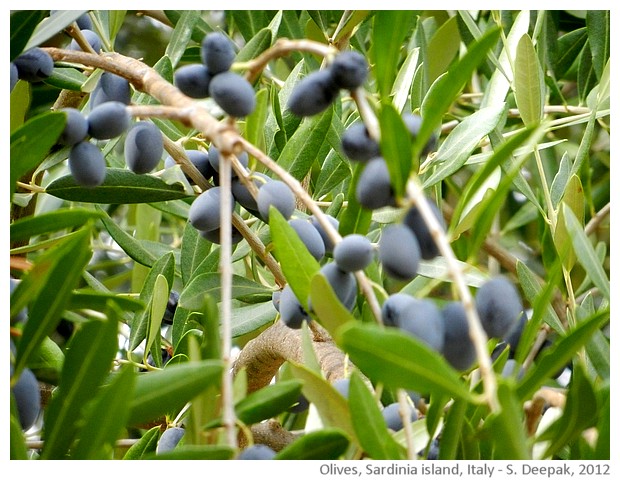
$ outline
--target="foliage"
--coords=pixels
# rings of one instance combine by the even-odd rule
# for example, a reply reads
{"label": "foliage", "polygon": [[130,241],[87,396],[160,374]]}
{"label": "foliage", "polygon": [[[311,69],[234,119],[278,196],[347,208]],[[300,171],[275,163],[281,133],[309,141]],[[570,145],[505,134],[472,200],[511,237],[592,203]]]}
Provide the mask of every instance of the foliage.
{"label": "foliage", "polygon": [[[610,219],[610,15],[606,11],[234,11],[219,14],[207,11],[87,12],[104,52],[68,52],[71,37],[84,40],[76,21],[84,11],[16,11],[11,14],[11,59],[38,45],[55,59],[53,75],[39,83],[17,82],[10,93],[11,277],[20,280],[11,294],[12,387],[26,368],[53,391],[35,428],[21,433],[15,403],[11,404],[11,458],[88,459],[155,458],[158,438],[167,427],[182,426],[186,431],[178,447],[160,456],[170,459],[230,459],[258,439],[278,452],[274,459],[425,459],[438,443],[440,459],[610,459]],[[316,261],[278,210],[271,209],[268,222],[249,208],[221,209],[220,237],[205,238],[188,221],[190,204],[215,181],[202,175],[183,152],[219,148],[219,187],[231,188],[225,173],[231,168],[255,198],[256,187],[248,175],[257,172],[285,182],[296,196],[295,219],[313,216],[333,242],[352,232],[377,242],[386,226],[400,222],[408,209],[427,196],[440,205],[447,228],[435,238],[442,255],[422,262],[413,280],[392,279],[376,259],[356,276],[359,291],[350,310],[338,300],[338,291],[318,271],[332,256]],[[150,119],[161,131],[173,165],[140,175],[127,169],[122,148],[126,135],[95,142],[107,159],[105,182],[92,188],[77,184],[67,165],[70,148],[57,143],[66,121],[59,109],[71,106],[89,114],[89,96],[104,69],[127,79],[133,88],[129,113],[138,120]],[[470,301],[468,322],[478,361],[468,371],[456,371],[439,353],[403,331],[381,325],[381,304],[397,291],[433,301],[440,307],[454,300]],[[224,32],[233,42],[236,56],[231,71],[250,82],[256,105],[245,118],[229,118],[212,98],[190,99],[174,88],[174,70],[201,61],[201,40],[212,31]],[[337,52],[351,49],[364,55],[371,68],[362,88],[344,90],[319,114],[301,118],[287,110],[287,102],[302,78],[330,64]],[[528,315],[517,345],[485,337],[470,300],[485,281],[502,273],[516,284]],[[364,165],[347,159],[339,143],[347,127],[361,119],[387,161],[395,205],[370,211],[359,204],[354,193]],[[283,327],[271,296],[289,283],[312,321],[296,331]],[[417,420],[394,433],[382,422],[381,407],[397,401],[418,411]],[[401,116],[406,113],[421,114],[423,123],[411,138]],[[331,384],[342,377],[352,377],[348,399]],[[284,434],[272,438],[261,430],[264,420],[277,423]],[[236,159],[244,151],[250,154],[248,171]],[[435,135],[439,141],[430,154],[421,153]],[[308,399],[319,417],[302,408]],[[325,214],[340,221],[335,230]]]}

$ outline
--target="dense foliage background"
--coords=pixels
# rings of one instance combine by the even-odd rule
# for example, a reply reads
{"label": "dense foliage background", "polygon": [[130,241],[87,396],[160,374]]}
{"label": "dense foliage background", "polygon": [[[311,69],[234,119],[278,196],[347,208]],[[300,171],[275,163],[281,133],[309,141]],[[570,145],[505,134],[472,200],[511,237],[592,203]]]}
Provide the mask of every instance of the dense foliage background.
{"label": "dense foliage background", "polygon": [[[185,433],[178,447],[159,455],[168,458],[232,459],[249,444],[268,444],[283,459],[610,459],[610,221],[610,15],[609,11],[91,11],[87,13],[102,44],[102,52],[88,54],[65,49],[82,34],[74,22],[85,12],[14,11],[11,15],[11,61],[33,46],[45,47],[56,61],[53,74],[42,82],[18,81],[10,93],[11,277],[17,279],[11,295],[11,388],[25,371],[34,372],[41,391],[41,413],[33,427],[23,432],[14,396],[11,401],[11,458],[153,458],[164,431],[183,426]],[[390,278],[377,260],[356,276],[359,289],[352,311],[345,309],[317,270],[332,259],[314,260],[284,218],[272,212],[269,224],[239,206],[233,220],[245,238],[238,243],[205,240],[187,220],[191,202],[208,184],[204,178],[188,180],[189,163],[183,152],[211,147],[250,152],[249,169],[285,181],[297,196],[295,218],[328,214],[339,220],[339,236],[358,233],[377,243],[386,227],[400,221],[406,209],[426,195],[440,206],[446,226],[441,256],[421,262],[417,276],[409,282]],[[488,338],[473,367],[458,372],[437,352],[404,332],[381,326],[380,304],[399,291],[440,305],[471,295],[498,273],[507,276],[517,287],[528,315],[517,346]],[[106,68],[128,79],[132,86],[130,114],[141,119],[151,118],[164,134],[166,152],[154,173],[139,176],[126,168],[121,137],[97,141],[109,169],[102,187],[77,187],[67,168],[69,149],[56,143],[67,118],[57,110],[70,106],[89,113],[89,94]],[[200,61],[200,44],[206,33],[222,30],[235,44],[234,70],[252,81],[257,106],[248,117],[230,120],[212,99],[191,100],[170,89],[177,68]],[[371,68],[363,88],[340,92],[335,102],[319,114],[300,119],[287,109],[288,98],[303,78],[332,61],[335,53],[351,49],[364,54]],[[364,165],[347,160],[339,143],[344,131],[361,117],[370,132],[380,132],[381,150],[388,164],[396,206],[370,210],[359,205],[354,191]],[[296,331],[283,326],[271,296],[289,283],[299,298],[312,298],[314,322]],[[380,410],[398,401],[405,418],[413,408],[416,420],[397,432],[387,428]],[[400,115],[407,112],[420,113],[424,121],[418,136],[410,139]],[[332,383],[350,377],[348,399],[339,394]],[[430,155],[419,155],[432,133],[439,137]],[[311,401],[311,409],[294,408],[300,398]],[[164,157],[170,154],[178,165],[164,169]]]}

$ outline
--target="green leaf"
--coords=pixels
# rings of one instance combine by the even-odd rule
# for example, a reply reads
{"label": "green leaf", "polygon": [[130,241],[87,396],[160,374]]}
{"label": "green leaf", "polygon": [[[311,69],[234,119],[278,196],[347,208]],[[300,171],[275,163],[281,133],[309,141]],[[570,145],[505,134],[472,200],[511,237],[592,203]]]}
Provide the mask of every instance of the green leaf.
{"label": "green leaf", "polygon": [[223,445],[183,445],[177,447],[173,450],[164,453],[156,454],[151,453],[143,457],[146,460],[232,460],[235,452],[233,448]]}
{"label": "green leaf", "polygon": [[557,79],[562,79],[564,76],[579,57],[579,54],[582,50],[588,39],[586,26],[571,31],[562,36],[558,40],[558,47],[557,51],[559,52],[554,68],[555,75]]}
{"label": "green leaf", "polygon": [[90,203],[105,204],[122,204],[158,202],[183,198],[191,196],[182,184],[177,183],[170,185],[158,177],[148,174],[137,174],[125,169],[107,168],[106,177],[102,185],[91,188],[85,188],[77,184],[70,174],[53,181],[46,189],[46,193],[65,200]]}
{"label": "green leaf", "polygon": [[272,35],[272,31],[266,26],[250,39],[239,52],[235,58],[235,62],[244,62],[249,61],[255,58],[268,48],[271,46],[273,40]]}
{"label": "green leaf", "polygon": [[31,237],[60,231],[60,230],[80,227],[90,220],[100,218],[102,212],[79,208],[73,208],[69,209],[62,209],[34,216],[24,217],[10,224],[10,234],[11,242],[15,242],[29,239]]}
{"label": "green leaf", "polygon": [[157,419],[166,414],[175,412],[193,398],[211,385],[219,385],[223,367],[220,361],[210,360],[205,360],[169,366],[163,370],[140,374],[136,380],[136,384],[127,407],[130,413],[127,425],[138,425],[145,422]]}
{"label": "green leaf", "polygon": [[139,440],[128,449],[123,458],[125,460],[138,460],[143,458],[147,454],[151,452],[155,452],[161,432],[160,426],[157,425],[145,432]]}
{"label": "green leaf", "polygon": [[406,37],[416,13],[412,11],[394,11],[380,10],[375,13],[372,34],[372,43],[374,55],[373,61],[374,65],[374,73],[381,98],[387,99],[391,91],[398,68],[402,45]]}
{"label": "green leaf", "polygon": [[339,233],[343,236],[353,233],[358,233],[364,235],[368,232],[372,219],[372,211],[362,207],[357,200],[355,191],[357,183],[365,165],[359,164],[354,167],[353,174],[347,197],[347,205],[341,218],[339,228]]}
{"label": "green leaf", "polygon": [[493,28],[484,33],[481,38],[471,45],[461,59],[451,65],[447,73],[439,77],[432,85],[422,104],[421,115],[424,119],[414,145],[414,152],[415,156],[421,151],[433,132],[440,124],[444,114],[469,80],[473,72],[486,57],[487,53],[495,46],[499,37],[499,29]]}
{"label": "green leaf", "polygon": [[40,10],[20,10],[11,12],[10,21],[10,60],[12,61],[25,50],[30,38],[37,26],[45,16],[45,12]]}
{"label": "green leaf", "polygon": [[398,112],[402,112],[408,98],[412,85],[414,79],[415,73],[419,66],[420,47],[416,47],[409,51],[397,75],[391,92],[392,102]]}
{"label": "green leaf", "polygon": [[248,42],[264,28],[269,24],[270,16],[273,12],[258,10],[231,10],[227,13],[231,18],[228,20],[232,20],[235,25],[244,38]]}
{"label": "green leaf", "polygon": [[277,315],[277,312],[271,301],[268,302],[234,308],[231,317],[231,334],[233,338],[239,337],[248,333],[256,331],[260,328],[274,321]]}
{"label": "green leaf", "polygon": [[320,430],[307,433],[296,440],[277,453],[274,460],[335,460],[340,458],[346,451],[349,445],[349,440],[346,435],[342,430],[335,428],[324,428]]}
{"label": "green leaf", "polygon": [[126,424],[129,411],[126,407],[134,386],[135,378],[132,365],[124,365],[114,377],[111,382],[100,390],[90,405],[87,413],[84,418],[84,424],[78,437],[77,443],[71,454],[72,459],[95,460],[104,460],[110,458],[116,441],[120,438]]}
{"label": "green leaf", "polygon": [[590,241],[584,231],[582,223],[578,219],[568,205],[562,205],[562,210],[564,214],[566,223],[566,227],[578,260],[589,276],[592,281],[607,300],[610,300],[610,282]]}
{"label": "green leaf", "polygon": [[[195,42],[200,43],[203,39],[206,34],[213,31],[213,28],[200,16],[193,30],[192,34],[192,38]],[[176,25],[184,11],[185,10],[164,10],[166,17],[170,20],[173,25]]]}
{"label": "green leaf", "polygon": [[458,16],[452,16],[439,27],[428,44],[426,55],[428,63],[428,81],[431,83],[442,74],[444,73],[452,62],[459,50],[461,40],[458,27]]}
{"label": "green leaf", "polygon": [[[175,261],[172,251],[157,260],[153,264],[145,279],[143,287],[140,293],[140,301],[149,307],[142,312],[136,314],[131,324],[130,341],[129,352],[133,351],[146,337],[149,333],[149,328],[155,320],[151,317],[155,312],[151,310],[154,298],[158,296],[158,309],[163,318],[163,313],[170,294],[170,289],[174,281]],[[165,286],[160,278],[160,276],[166,281]],[[155,321],[161,322],[161,317]]]}
{"label": "green leaf", "polygon": [[24,326],[21,339],[18,345],[16,355],[15,374],[19,375],[31,356],[37,349],[43,340],[53,332],[60,319],[61,315],[69,301],[73,290],[81,277],[83,269],[90,259],[92,253],[90,249],[90,229],[83,229],[68,237],[37,259],[37,263],[22,280],[11,297],[11,317],[23,308],[29,298],[34,298],[29,308],[29,320]]}
{"label": "green leaf", "polygon": [[361,446],[372,459],[379,460],[406,460],[406,453],[404,448],[394,440],[388,429],[375,397],[358,372],[353,372],[350,380],[349,395],[349,401],[350,409],[356,414],[352,416],[352,423],[358,439]]}
{"label": "green leaf", "polygon": [[156,259],[155,255],[144,247],[142,242],[138,241],[132,236],[128,234],[123,230],[98,206],[95,208],[102,213],[102,222],[107,231],[129,257],[142,265],[150,267],[155,263]]}
{"label": "green leaf", "polygon": [[247,140],[258,148],[264,151],[266,149],[265,126],[267,117],[269,110],[269,90],[266,88],[260,88],[256,94],[256,106],[253,112],[246,117],[246,123],[245,136]]}
{"label": "green leaf", "polygon": [[597,411],[597,400],[595,392],[581,362],[575,362],[573,368],[570,384],[562,416],[540,435],[536,441],[549,441],[549,445],[542,458],[552,458],[563,447],[575,441],[583,431],[595,425],[597,417],[592,413]]}
{"label": "green leaf", "polygon": [[272,239],[274,246],[274,253],[281,265],[284,274],[295,295],[306,309],[310,290],[311,279],[320,269],[319,264],[309,252],[295,231],[275,208],[271,207],[269,214],[269,222]]}
{"label": "green leaf", "polygon": [[11,134],[10,161],[10,191],[12,199],[17,183],[25,174],[34,169],[42,162],[58,139],[64,128],[66,120],[66,114],[59,112],[49,112],[37,116],[29,120],[22,126]]}
{"label": "green leaf", "polygon": [[345,161],[340,153],[332,149],[327,156],[320,171],[313,194],[314,198],[319,199],[323,196],[329,193],[337,187],[341,187],[346,180],[351,178],[352,173],[349,162]]}
{"label": "green leaf", "polygon": [[198,267],[206,258],[211,250],[211,243],[207,241],[202,237],[197,229],[187,222],[184,229],[183,236],[183,241],[181,247],[181,274],[184,285],[188,285]]}
{"label": "green leaf", "polygon": [[575,261],[575,252],[571,244],[570,235],[566,227],[564,211],[564,206],[570,208],[582,226],[585,212],[585,201],[583,187],[579,176],[573,174],[570,178],[564,190],[562,199],[559,206],[556,227],[553,233],[553,241],[560,257],[562,258],[562,262],[567,270],[570,271],[574,265]]}
{"label": "green leaf", "polygon": [[14,414],[10,416],[9,459],[12,460],[28,460],[28,454],[25,437],[20,423]]}
{"label": "green leaf", "polygon": [[77,92],[81,91],[83,85],[88,78],[80,71],[74,68],[54,68],[52,74],[44,80],[44,83],[60,89],[72,90]]}
{"label": "green leaf", "polygon": [[[221,290],[221,278],[220,273],[206,273],[195,276],[184,289],[181,294],[179,300],[179,306],[192,310],[200,310],[203,305],[204,297],[207,295],[211,296],[216,302],[220,302]],[[232,294],[232,298],[239,298],[252,296],[256,298],[271,298],[272,290],[269,288],[244,277],[239,275],[233,275]]]}
{"label": "green leaf", "polygon": [[170,60],[172,67],[176,67],[190,41],[193,30],[200,16],[200,12],[195,10],[186,10],[182,12],[180,17],[176,23],[166,49],[165,54]]}
{"label": "green leaf", "polygon": [[[38,25],[32,36],[26,45],[26,49],[38,46],[45,42],[63,30],[87,11],[77,10],[60,10]],[[43,14],[46,12],[40,12]]]}
{"label": "green leaf", "polygon": [[498,397],[501,407],[499,411],[491,414],[486,420],[484,425],[484,429],[489,431],[493,448],[493,460],[527,460],[532,458],[528,451],[528,442],[524,427],[523,412],[523,407],[516,397],[514,391],[505,383],[500,383],[498,387]]}
{"label": "green leaf", "polygon": [[47,408],[45,418],[45,443],[42,454],[43,459],[62,459],[70,447],[79,428],[85,406],[110,371],[112,363],[118,349],[118,325],[117,316],[110,308],[107,320],[95,320],[85,323],[76,331],[66,352],[65,360],[58,387]]}
{"label": "green leaf", "polygon": [[334,337],[338,328],[349,321],[355,321],[355,319],[344,305],[338,299],[329,283],[323,274],[317,273],[312,277],[310,285],[310,295],[312,308],[322,326]]}
{"label": "green leaf", "polygon": [[293,405],[299,398],[302,387],[302,382],[298,380],[288,380],[284,381],[280,381],[260,389],[252,393],[240,401],[235,406],[235,411],[238,419],[247,425],[257,423],[263,420],[271,418],[281,413]]}
{"label": "green leaf", "polygon": [[25,81],[19,80],[11,92],[10,97],[10,130],[12,134],[17,128],[22,126],[28,113],[31,99],[31,84]]}
{"label": "green leaf", "polygon": [[381,133],[380,146],[382,154],[386,162],[390,175],[390,182],[396,197],[401,198],[405,192],[405,186],[410,174],[411,170],[417,171],[419,166],[417,161],[413,164],[411,152],[411,136],[400,115],[391,103],[383,103],[379,115],[379,121]]}
{"label": "green leaf", "polygon": [[341,429],[353,438],[355,438],[355,433],[352,424],[351,416],[346,399],[326,380],[317,373],[302,365],[296,364],[291,362],[290,365],[293,375],[304,382],[302,390],[303,394],[308,400],[316,406],[322,421],[325,427],[335,427]]}
{"label": "green leaf", "polygon": [[610,56],[610,10],[588,10],[586,16],[586,25],[589,44],[591,52],[592,63],[597,79],[601,80],[605,66]]}
{"label": "green leaf", "polygon": [[166,277],[159,273],[156,275],[150,302],[150,312],[145,312],[148,317],[146,332],[146,338],[143,361],[146,362],[150,351],[156,339],[160,338],[161,332],[161,326],[170,294],[170,288]]}
{"label": "green leaf", "polygon": [[120,310],[134,312],[146,308],[142,301],[128,296],[124,296],[112,293],[100,292],[89,290],[80,290],[74,291],[67,307],[68,310],[90,309],[101,310],[110,302],[116,305]]}
{"label": "green leaf", "polygon": [[312,165],[316,160],[318,152],[321,150],[326,141],[327,134],[331,126],[333,111],[333,107],[329,107],[326,111],[319,115],[305,118],[299,127],[289,139],[278,158],[278,164],[285,169],[295,178],[301,181],[311,169]]}
{"label": "green leaf", "polygon": [[568,331],[565,336],[558,339],[546,352],[537,363],[536,368],[529,369],[517,389],[517,394],[520,399],[528,399],[534,393],[545,380],[555,374],[559,369],[564,367],[572,358],[578,350],[584,346],[591,338],[594,332],[600,328],[603,324],[609,321],[609,310],[607,309],[598,312],[586,319],[582,321],[574,328]]}
{"label": "green leaf", "polygon": [[472,153],[479,145],[480,141],[494,129],[495,129],[504,117],[506,110],[506,104],[498,104],[483,108],[468,116],[460,123],[453,130],[442,143],[431,164],[436,167],[429,176],[424,179],[423,186],[426,189],[447,178],[461,168],[470,157]]}
{"label": "green leaf", "polygon": [[419,392],[449,396],[468,400],[472,400],[472,395],[456,373],[438,353],[410,335],[393,328],[385,328],[370,324],[355,324],[349,323],[340,329],[335,341],[350,357],[353,363],[372,381],[381,383],[389,388],[403,388]]}
{"label": "green leaf", "polygon": [[535,125],[541,121],[543,110],[543,106],[545,99],[545,89],[543,73],[533,44],[530,36],[526,34],[521,37],[518,44],[515,61],[514,85],[515,93],[515,98],[522,120],[526,126]]}

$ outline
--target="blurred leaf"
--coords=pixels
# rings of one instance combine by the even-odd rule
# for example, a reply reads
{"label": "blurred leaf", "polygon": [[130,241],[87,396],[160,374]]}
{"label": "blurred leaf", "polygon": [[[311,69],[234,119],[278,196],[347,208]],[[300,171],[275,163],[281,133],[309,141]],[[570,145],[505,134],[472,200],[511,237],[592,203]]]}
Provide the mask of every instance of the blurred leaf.
{"label": "blurred leaf", "polygon": [[442,432],[442,441],[441,448],[439,452],[439,460],[458,458],[458,452],[459,444],[464,441],[463,436],[463,430],[465,422],[465,414],[468,403],[462,400],[455,400],[449,408],[445,417],[445,426]]}
{"label": "blurred leaf", "polygon": [[19,80],[11,92],[10,97],[10,129],[11,133],[23,125],[30,106],[31,94],[31,84],[25,81]]}
{"label": "blurred leaf", "polygon": [[412,11],[396,11],[380,10],[375,13],[372,34],[374,72],[381,98],[387,99],[390,93],[397,73],[402,46],[411,25],[413,18],[416,13]]}
{"label": "blurred leaf", "polygon": [[221,377],[222,365],[220,361],[210,360],[199,361],[170,366],[160,371],[149,372],[141,374],[137,377],[134,389],[127,407],[130,413],[127,425],[138,425],[147,421],[156,420],[163,415],[176,412],[180,408],[197,395],[211,385],[218,385]]}
{"label": "blurred leaf", "polygon": [[431,174],[424,180],[423,185],[425,189],[448,177],[460,169],[478,146],[481,140],[491,131],[496,128],[505,115],[506,104],[498,104],[483,108],[468,116],[460,123],[452,131],[441,144],[432,162],[435,167]]}
{"label": "blurred leaf", "polygon": [[582,266],[586,271],[593,282],[607,300],[610,300],[610,282],[594,250],[590,241],[584,232],[582,223],[577,218],[571,209],[566,205],[562,205],[562,210],[565,216],[566,226],[570,238],[577,258]]}
{"label": "blurred leaf", "polygon": [[327,156],[320,171],[313,194],[314,198],[318,199],[329,193],[336,188],[342,185],[346,179],[350,179],[352,174],[349,162],[345,161],[342,155],[333,148]]}
{"label": "blurred leaf", "polygon": [[396,197],[400,198],[404,195],[406,183],[409,177],[411,170],[417,171],[419,166],[417,160],[413,161],[411,153],[411,136],[400,115],[391,103],[382,103],[379,118],[380,129],[382,133],[380,143],[381,152],[386,162],[390,175],[390,182]]}
{"label": "blurred leaf", "polygon": [[260,88],[256,94],[256,106],[253,112],[246,117],[246,121],[245,138],[251,143],[262,150],[265,150],[266,141],[265,140],[265,126],[268,113],[269,99],[269,92],[267,88]]}
{"label": "blurred leaf", "polygon": [[233,448],[223,445],[181,445],[170,451],[158,454],[150,453],[144,456],[144,460],[232,460],[235,452]]}
{"label": "blurred leaf", "polygon": [[57,385],[64,361],[64,354],[59,345],[48,337],[45,337],[41,344],[29,361],[28,366],[35,374],[38,380],[54,385]]}
{"label": "blurred leaf", "polygon": [[310,170],[317,157],[317,155],[326,141],[326,136],[331,124],[333,112],[333,107],[329,107],[326,111],[315,116],[305,118],[302,122],[300,126],[288,140],[284,148],[278,158],[278,164],[285,169],[295,178],[301,181]]}
{"label": "blurred leaf", "polygon": [[[199,17],[195,25],[191,36],[192,40],[198,43],[201,43],[205,35],[213,30],[211,26],[201,17]],[[166,16],[170,21],[175,26],[180,19],[184,11],[185,10],[164,10]]]}
{"label": "blurred leaf", "polygon": [[335,339],[337,344],[348,354],[355,365],[374,382],[379,382],[389,388],[403,388],[419,392],[442,395],[471,400],[472,395],[456,373],[438,353],[412,336],[393,328],[385,328],[370,324],[348,323],[340,329]]}
{"label": "blurred leaf", "polygon": [[19,375],[24,367],[43,340],[53,332],[70,299],[72,292],[81,277],[83,269],[88,262],[92,254],[90,247],[90,230],[85,228],[68,237],[64,240],[39,257],[35,265],[22,280],[11,297],[11,316],[13,316],[25,306],[24,300],[33,299],[29,309],[29,320],[25,323],[20,341],[17,348],[15,370],[15,374]]}
{"label": "blurred leaf", "polygon": [[[342,24],[340,29],[337,34],[332,40],[334,44],[338,44],[341,39],[348,38],[352,35],[358,27],[360,23],[364,22],[368,16],[372,12],[367,10],[353,10],[348,12],[348,16],[346,16],[345,20]],[[343,18],[345,17],[346,13],[344,13]]]}
{"label": "blurred leaf", "polygon": [[155,452],[161,432],[160,426],[158,425],[153,427],[144,433],[141,438],[128,449],[123,458],[125,460],[138,460],[143,458],[146,453]]}
{"label": "blurred leaf", "polygon": [[428,61],[428,72],[429,76],[428,81],[431,83],[448,69],[459,50],[461,40],[457,23],[457,16],[452,16],[439,27],[428,43],[426,57]]}
{"label": "blurred leaf", "polygon": [[[210,295],[216,302],[220,302],[221,288],[221,277],[220,273],[206,273],[195,276],[184,289],[179,298],[179,305],[190,310],[198,310],[202,308],[205,295]],[[253,296],[257,299],[262,298],[265,300],[271,297],[272,290],[265,286],[239,275],[233,275],[232,294],[232,298],[237,298]]]}
{"label": "blurred leaf", "polygon": [[[170,295],[170,289],[174,281],[175,261],[171,252],[155,260],[144,281],[143,287],[140,293],[140,300],[144,305],[149,306],[144,311],[135,314],[133,321],[131,322],[130,341],[128,350],[130,352],[137,348],[146,337],[149,331],[149,326],[152,325],[151,314],[152,302],[156,295],[159,297],[157,302],[162,302],[164,306],[163,311]],[[165,293],[162,288],[164,286],[162,280],[157,281],[162,276],[166,280]],[[145,356],[149,351],[145,349]],[[162,293],[165,296],[161,298]],[[161,318],[157,320],[161,322]]]}
{"label": "blurred leaf", "polygon": [[571,178],[570,173],[570,161],[566,152],[561,158],[559,167],[554,177],[550,190],[550,195],[553,207],[557,209],[560,201],[563,195],[569,180]]}
{"label": "blurred leaf", "polygon": [[25,50],[37,45],[37,43],[29,42],[30,39],[37,26],[45,16],[45,11],[37,10],[19,10],[11,12],[10,19],[10,61],[12,61]]}
{"label": "blurred leaf", "polygon": [[537,441],[549,440],[549,444],[542,458],[552,458],[560,449],[576,440],[584,430],[595,425],[597,418],[592,413],[597,410],[597,399],[592,385],[589,380],[581,362],[575,362],[562,416],[538,437]]}
{"label": "blurred leaf", "polygon": [[235,411],[238,419],[247,425],[250,425],[274,417],[292,406],[298,399],[301,392],[302,382],[298,380],[288,380],[284,381],[280,381],[262,388],[252,393],[240,401],[235,406]]}
{"label": "blurred leaf", "polygon": [[543,73],[533,44],[530,36],[526,34],[521,37],[518,44],[515,61],[514,87],[515,93],[515,98],[522,120],[526,126],[534,125],[541,121],[543,110],[543,106],[545,98],[545,89]]}
{"label": "blurred leaf", "polygon": [[269,222],[274,249],[274,253],[281,265],[284,274],[291,288],[303,307],[307,309],[307,300],[309,296],[312,277],[319,271],[320,267],[317,261],[309,252],[295,231],[275,208],[271,206],[269,216]]}
{"label": "blurred leaf", "polygon": [[317,273],[311,278],[310,289],[310,295],[312,308],[322,326],[333,336],[334,336],[338,328],[345,323],[351,321],[355,321],[355,319],[349,311],[338,299],[329,283],[323,274]]}
{"label": "blurred leaf", "polygon": [[349,403],[351,410],[356,413],[351,417],[354,430],[361,446],[370,457],[375,460],[406,460],[406,453],[404,448],[394,440],[388,429],[384,418],[378,406],[378,402],[358,372],[353,372],[350,380],[349,395]]}
{"label": "blurred leaf", "polygon": [[165,55],[168,57],[173,68],[176,67],[191,39],[192,33],[197,22],[200,17],[200,12],[195,10],[184,10],[181,14],[178,20],[176,21],[175,26],[167,46],[166,47]]}
{"label": "blurred leaf", "polygon": [[516,397],[514,392],[507,384],[502,382],[498,387],[498,397],[501,407],[498,412],[492,413],[485,421],[484,429],[489,431],[493,448],[493,460],[527,460],[532,458],[528,450],[528,442],[524,427],[523,408]]}
{"label": "blurred leaf", "polygon": [[250,39],[239,52],[235,58],[235,62],[246,62],[255,58],[272,45],[273,41],[272,32],[269,28],[265,27]]}
{"label": "blurred leaf", "polygon": [[351,416],[346,399],[326,380],[313,371],[302,365],[291,363],[291,370],[294,376],[298,378],[304,382],[302,391],[304,396],[312,403],[316,406],[325,427],[335,427],[341,429],[352,438],[355,438],[355,433],[352,426]]}
{"label": "blurred leaf", "polygon": [[579,54],[582,50],[587,41],[587,31],[586,26],[569,32],[558,39],[558,50],[559,54],[554,67],[554,72],[557,79],[563,78],[575,61],[579,58]]}
{"label": "blurred leaf", "polygon": [[262,327],[274,321],[276,317],[277,312],[271,301],[266,302],[253,305],[237,307],[233,309],[231,317],[232,337],[235,338],[257,330]]}
{"label": "blurred leaf", "polygon": [[204,239],[200,234],[198,230],[191,225],[191,223],[187,222],[183,232],[183,241],[181,245],[181,275],[184,285],[188,284],[195,273],[198,267],[206,258],[210,253],[212,244]]}
{"label": "blurred leaf", "polygon": [[41,458],[48,459],[62,459],[70,447],[81,425],[85,406],[108,374],[118,348],[118,320],[114,309],[108,309],[108,318],[104,320],[93,320],[85,323],[75,332],[67,349],[58,387],[46,410],[45,421],[45,442]]}
{"label": "blurred leaf", "polygon": [[499,29],[493,28],[486,32],[476,43],[471,46],[463,56],[448,69],[447,73],[439,77],[432,85],[422,104],[421,115],[424,119],[414,145],[414,154],[421,151],[433,132],[440,124],[444,114],[469,80],[473,72],[486,57],[487,53],[495,46],[499,37]]}
{"label": "blurred leaf", "polygon": [[250,42],[263,28],[267,27],[271,18],[275,13],[275,11],[255,10],[231,10],[226,13],[231,18],[235,25],[239,30],[246,42]]}
{"label": "blurred leaf", "polygon": [[589,39],[580,54],[578,62],[577,77],[577,84],[580,102],[585,104],[588,94],[596,84],[596,76],[592,62],[592,58],[589,46]]}
{"label": "blurred leaf", "polygon": [[337,428],[324,428],[318,431],[313,431],[305,434],[283,449],[275,456],[274,460],[337,460],[344,454],[349,446],[349,440],[344,432]]}
{"label": "blurred leaf", "polygon": [[38,166],[48,154],[51,147],[55,145],[64,128],[66,120],[66,114],[58,112],[47,112],[30,119],[26,123],[11,134],[10,159],[10,193],[12,199],[17,183],[25,174]]}
{"label": "blurred leaf", "polygon": [[591,339],[593,332],[597,330],[605,323],[609,321],[609,309],[600,311],[579,323],[576,327],[566,332],[566,335],[560,338],[550,347],[545,352],[537,363],[536,368],[529,369],[517,389],[517,394],[520,399],[527,399],[551,376],[566,365],[577,351],[581,348]]}
{"label": "blurred leaf", "polygon": [[65,200],[90,203],[107,204],[118,204],[145,203],[158,202],[188,197],[192,195],[186,191],[184,186],[180,184],[169,185],[158,177],[148,174],[137,174],[125,169],[107,168],[105,180],[102,185],[89,189],[77,184],[70,174],[53,181],[46,189],[46,193]]}
{"label": "blurred leaf", "polygon": [[76,446],[72,450],[71,455],[72,459],[95,460],[101,460],[110,459],[115,443],[122,433],[126,423],[129,411],[126,407],[134,385],[135,377],[132,365],[124,365],[114,377],[111,382],[100,390],[92,401],[84,418],[84,423],[81,429]]}
{"label": "blurred leaf", "polygon": [[90,220],[101,217],[101,212],[80,208],[73,208],[69,209],[62,209],[34,216],[26,217],[17,220],[10,225],[10,236],[11,242],[15,242],[28,239],[31,237],[59,231],[65,229],[80,227]]}
{"label": "blurred leaf", "polygon": [[586,26],[591,55],[592,63],[597,79],[601,80],[604,68],[610,56],[610,10],[588,10],[586,17]]}

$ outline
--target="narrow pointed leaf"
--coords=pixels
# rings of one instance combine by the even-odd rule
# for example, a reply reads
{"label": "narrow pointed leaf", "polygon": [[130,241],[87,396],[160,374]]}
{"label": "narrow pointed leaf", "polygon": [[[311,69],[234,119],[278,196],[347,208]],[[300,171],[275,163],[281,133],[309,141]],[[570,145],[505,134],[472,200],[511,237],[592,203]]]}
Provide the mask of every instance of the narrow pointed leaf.
{"label": "narrow pointed leaf", "polygon": [[541,120],[544,101],[545,97],[544,92],[544,85],[541,67],[531,39],[526,33],[521,38],[518,44],[515,62],[515,73],[514,77],[515,87],[515,97],[517,105],[523,121],[526,126],[537,124]]}
{"label": "narrow pointed leaf", "polygon": [[335,460],[341,457],[346,451],[349,446],[349,440],[346,435],[342,430],[335,428],[323,428],[321,430],[307,433],[292,443],[288,445],[275,456],[274,460]]}
{"label": "narrow pointed leaf", "polygon": [[390,388],[403,388],[419,392],[434,393],[469,400],[473,397],[456,373],[439,354],[411,336],[392,328],[383,328],[370,324],[349,324],[340,328],[336,342],[350,357],[353,363],[369,378],[374,382],[379,382]]}
{"label": "narrow pointed leaf", "polygon": [[302,387],[302,382],[298,380],[289,380],[285,381],[280,381],[252,393],[240,401],[235,406],[235,411],[238,419],[248,425],[262,421],[273,417],[281,413],[291,406],[298,400]]}
{"label": "narrow pointed leaf", "polygon": [[219,385],[222,369],[221,361],[206,360],[169,366],[163,370],[141,374],[136,380],[135,387],[127,406],[130,412],[127,425],[137,425],[148,421],[155,420],[168,413],[174,413],[201,392],[211,385]]}

